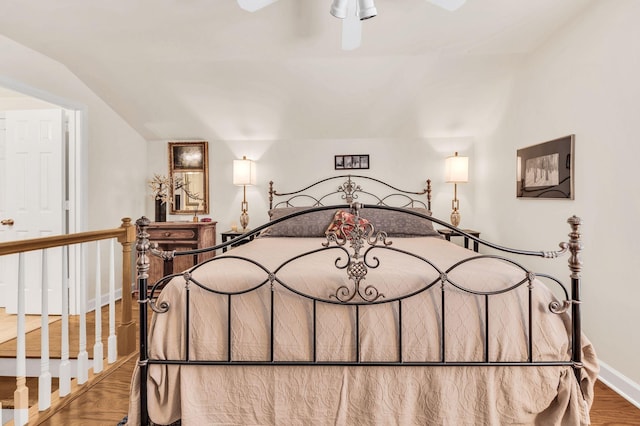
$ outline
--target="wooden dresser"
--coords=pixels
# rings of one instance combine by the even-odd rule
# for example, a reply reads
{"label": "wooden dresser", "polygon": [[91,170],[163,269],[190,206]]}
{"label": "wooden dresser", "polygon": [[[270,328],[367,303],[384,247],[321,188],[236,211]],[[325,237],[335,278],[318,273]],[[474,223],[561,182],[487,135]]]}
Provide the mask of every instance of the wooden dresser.
{"label": "wooden dresser", "polygon": [[[182,251],[208,247],[216,245],[216,222],[188,222],[152,222],[148,229],[150,243],[158,243],[159,249],[166,251]],[[177,257],[173,260],[165,262],[156,256],[150,256],[149,285],[153,285],[157,280],[168,274],[182,272],[197,263],[206,260],[215,256],[215,252],[209,252],[203,254]]]}

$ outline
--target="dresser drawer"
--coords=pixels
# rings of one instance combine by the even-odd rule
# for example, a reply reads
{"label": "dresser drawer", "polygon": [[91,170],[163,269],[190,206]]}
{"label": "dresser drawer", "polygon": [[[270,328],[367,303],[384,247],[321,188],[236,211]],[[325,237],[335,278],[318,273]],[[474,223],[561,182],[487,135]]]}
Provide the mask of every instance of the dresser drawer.
{"label": "dresser drawer", "polygon": [[[191,250],[214,246],[216,242],[216,222],[154,222],[147,228],[150,243],[157,244],[159,249],[165,251],[178,251]],[[211,251],[190,256],[179,256],[174,259],[164,261],[158,257],[150,256],[149,282],[155,283],[163,276],[175,273],[179,273],[191,267],[195,264],[214,257],[216,253]]]}
{"label": "dresser drawer", "polygon": [[164,227],[160,229],[154,229],[152,228],[148,229],[149,236],[150,240],[160,241],[161,240],[181,240],[198,241],[198,236],[197,229],[190,229],[170,228]]}

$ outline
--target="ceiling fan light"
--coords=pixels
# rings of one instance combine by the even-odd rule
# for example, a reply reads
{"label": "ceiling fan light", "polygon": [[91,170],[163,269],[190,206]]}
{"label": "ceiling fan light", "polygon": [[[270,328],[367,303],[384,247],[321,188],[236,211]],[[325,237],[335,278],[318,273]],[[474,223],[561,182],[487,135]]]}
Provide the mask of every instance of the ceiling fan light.
{"label": "ceiling fan light", "polygon": [[374,0],[358,0],[359,17],[361,21],[367,19],[377,16],[377,11],[374,4]]}
{"label": "ceiling fan light", "polygon": [[331,6],[330,13],[335,17],[340,19],[344,19],[347,15],[347,12],[348,0],[334,0]]}

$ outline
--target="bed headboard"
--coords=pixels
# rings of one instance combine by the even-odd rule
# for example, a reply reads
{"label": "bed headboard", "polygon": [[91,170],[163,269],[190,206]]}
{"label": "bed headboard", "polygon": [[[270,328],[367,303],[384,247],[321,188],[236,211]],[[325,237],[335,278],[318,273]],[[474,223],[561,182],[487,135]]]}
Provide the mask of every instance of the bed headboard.
{"label": "bed headboard", "polygon": [[[399,189],[383,181],[370,177],[358,175],[342,175],[326,178],[318,181],[296,191],[279,193],[274,187],[274,181],[269,181],[269,209],[302,206],[316,207],[335,204],[350,204],[355,201],[365,204],[399,207],[423,207],[431,211],[431,179],[426,180],[426,187],[420,191],[410,191]],[[426,194],[426,200],[417,198]]]}

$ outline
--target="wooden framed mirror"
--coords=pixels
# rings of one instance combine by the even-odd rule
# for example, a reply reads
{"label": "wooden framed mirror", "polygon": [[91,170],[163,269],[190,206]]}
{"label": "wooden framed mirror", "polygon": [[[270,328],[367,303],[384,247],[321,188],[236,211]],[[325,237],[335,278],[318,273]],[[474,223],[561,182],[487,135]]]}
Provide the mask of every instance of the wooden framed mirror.
{"label": "wooden framed mirror", "polygon": [[209,214],[208,142],[204,141],[196,142],[168,142],[169,158],[169,171],[172,184],[171,193],[170,214],[189,214],[195,216],[199,214]]}

